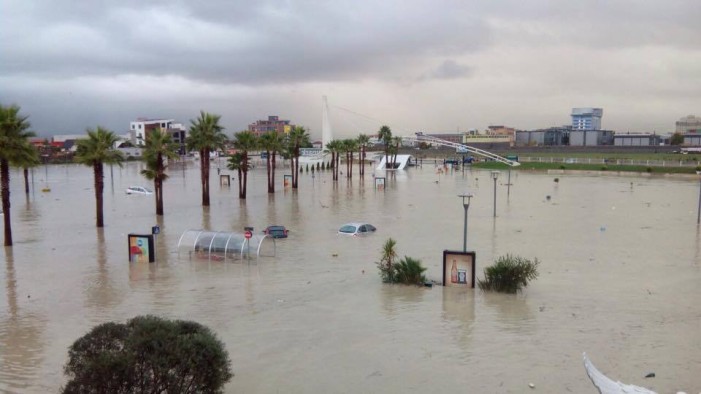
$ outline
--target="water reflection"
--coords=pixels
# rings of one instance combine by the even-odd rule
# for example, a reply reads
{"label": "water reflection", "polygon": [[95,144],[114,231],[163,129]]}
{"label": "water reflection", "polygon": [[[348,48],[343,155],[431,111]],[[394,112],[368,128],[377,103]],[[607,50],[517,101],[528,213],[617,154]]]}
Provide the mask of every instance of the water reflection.
{"label": "water reflection", "polygon": [[110,308],[113,308],[121,303],[123,299],[123,293],[116,288],[113,278],[110,275],[108,263],[108,248],[105,239],[104,228],[98,228],[96,231],[96,239],[95,248],[97,265],[89,268],[86,277],[86,286],[84,290],[85,296],[85,306],[93,310],[94,315],[101,316],[105,313],[108,318]]}
{"label": "water reflection", "polygon": [[454,288],[446,288],[442,290],[442,317],[446,320],[457,324],[449,326],[449,330],[453,333],[456,338],[457,344],[465,351],[469,350],[472,339],[472,333],[475,322],[475,291],[471,290]]}
{"label": "water reflection", "polygon": [[422,299],[426,290],[422,287],[394,284],[396,285],[384,285],[380,287],[380,295],[382,308],[388,317],[392,318],[416,308]]}
{"label": "water reflection", "polygon": [[19,392],[27,389],[31,383],[37,380],[44,354],[44,344],[43,334],[46,324],[46,319],[28,310],[32,302],[31,295],[23,296],[18,296],[18,282],[16,276],[14,258],[12,248],[5,247],[5,284],[7,300],[7,313],[3,313],[0,319],[0,391]]}
{"label": "water reflection", "polygon": [[482,292],[484,306],[485,305],[490,308],[494,317],[494,321],[501,323],[499,326],[503,331],[521,334],[534,332],[535,326],[535,316],[528,302],[527,297],[521,294],[505,294],[493,292]]}

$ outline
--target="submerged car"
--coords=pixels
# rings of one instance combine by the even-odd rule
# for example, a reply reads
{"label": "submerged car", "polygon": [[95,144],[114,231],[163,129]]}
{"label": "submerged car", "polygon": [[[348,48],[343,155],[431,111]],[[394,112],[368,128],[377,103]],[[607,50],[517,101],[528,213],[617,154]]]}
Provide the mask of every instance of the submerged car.
{"label": "submerged car", "polygon": [[264,234],[269,235],[273,238],[287,238],[288,236],[288,230],[283,226],[275,225],[271,225],[266,228],[263,232]]}
{"label": "submerged car", "polygon": [[150,190],[144,187],[138,186],[131,186],[126,189],[126,194],[139,194],[150,195],[154,193]]}
{"label": "submerged car", "polygon": [[342,234],[355,236],[368,234],[376,231],[376,227],[372,225],[367,223],[362,223],[355,222],[351,223],[344,224],[337,233]]}

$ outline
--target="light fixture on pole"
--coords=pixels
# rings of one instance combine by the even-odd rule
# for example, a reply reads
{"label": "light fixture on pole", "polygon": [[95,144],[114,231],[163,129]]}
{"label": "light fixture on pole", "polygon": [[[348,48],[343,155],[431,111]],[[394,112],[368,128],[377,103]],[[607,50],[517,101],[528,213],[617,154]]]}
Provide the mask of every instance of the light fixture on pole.
{"label": "light fixture on pole", "polygon": [[491,175],[494,181],[494,206],[493,217],[496,217],[496,193],[497,179],[499,176],[500,172],[498,171],[491,171]]}
{"label": "light fixture on pole", "polygon": [[[463,244],[463,252],[466,252],[467,227],[468,211],[470,203],[470,199],[475,195],[465,193],[457,196],[462,198],[462,202],[464,209],[464,223]],[[465,201],[466,197],[467,199],[467,204]]]}

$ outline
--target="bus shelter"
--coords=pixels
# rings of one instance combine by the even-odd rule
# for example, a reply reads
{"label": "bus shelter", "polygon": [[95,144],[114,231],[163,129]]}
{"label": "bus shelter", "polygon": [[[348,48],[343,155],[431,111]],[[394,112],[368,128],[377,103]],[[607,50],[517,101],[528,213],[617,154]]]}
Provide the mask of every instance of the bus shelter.
{"label": "bus shelter", "polygon": [[190,258],[222,261],[263,257],[274,257],[276,252],[275,239],[265,234],[251,234],[250,238],[246,238],[245,233],[241,233],[221,231],[191,230],[186,230],[181,236],[178,242],[178,254],[187,253]]}

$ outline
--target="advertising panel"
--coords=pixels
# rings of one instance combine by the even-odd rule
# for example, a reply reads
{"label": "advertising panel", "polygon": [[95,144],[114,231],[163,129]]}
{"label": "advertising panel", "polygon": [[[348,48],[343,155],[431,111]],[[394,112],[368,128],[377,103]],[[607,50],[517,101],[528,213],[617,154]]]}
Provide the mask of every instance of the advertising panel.
{"label": "advertising panel", "polygon": [[154,237],[150,234],[146,235],[132,234],[128,234],[129,257],[129,261],[134,263],[153,262],[155,261]]}
{"label": "advertising panel", "polygon": [[375,180],[375,189],[379,191],[384,191],[385,185],[385,178],[383,177],[376,177]]}
{"label": "advertising panel", "polygon": [[476,263],[475,252],[449,251],[444,249],[443,256],[443,282],[444,286],[461,287],[466,287],[475,288],[475,273]]}

